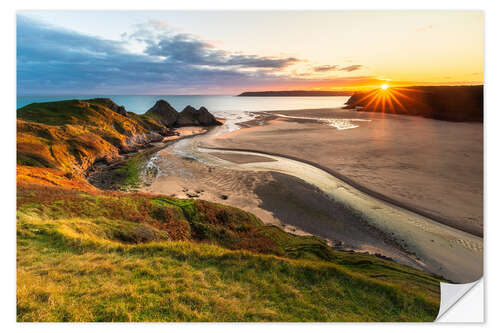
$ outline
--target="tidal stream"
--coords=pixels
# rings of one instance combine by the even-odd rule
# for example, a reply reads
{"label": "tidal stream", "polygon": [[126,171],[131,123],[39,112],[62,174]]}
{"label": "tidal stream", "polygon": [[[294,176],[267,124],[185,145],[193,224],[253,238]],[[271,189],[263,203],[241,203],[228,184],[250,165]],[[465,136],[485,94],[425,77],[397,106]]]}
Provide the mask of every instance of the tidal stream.
{"label": "tidal stream", "polygon": [[[203,135],[183,139],[165,148],[169,152],[192,158],[202,163],[217,167],[243,171],[254,171],[276,172],[296,177],[320,189],[326,196],[359,215],[372,226],[384,233],[408,253],[414,261],[414,265],[455,282],[464,283],[474,281],[482,276],[483,239],[440,223],[428,218],[370,195],[352,186],[331,174],[306,162],[280,156],[251,151],[209,148],[203,147],[203,142],[210,138],[238,129],[235,120],[228,119],[224,126],[214,129]],[[235,163],[216,157],[212,153],[237,154],[253,155],[270,158],[273,160],[249,163]],[[355,126],[349,126],[349,119],[339,119],[338,123],[343,123],[342,129],[355,130]]]}

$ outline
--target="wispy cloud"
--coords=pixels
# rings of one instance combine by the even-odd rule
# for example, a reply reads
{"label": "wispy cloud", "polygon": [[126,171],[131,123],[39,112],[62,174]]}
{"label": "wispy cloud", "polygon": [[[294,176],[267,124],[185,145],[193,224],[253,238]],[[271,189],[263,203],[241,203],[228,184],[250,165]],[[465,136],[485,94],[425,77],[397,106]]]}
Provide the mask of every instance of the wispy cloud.
{"label": "wispy cloud", "polygon": [[324,65],[320,66],[317,66],[312,69],[316,72],[326,72],[338,70],[339,65]]}
{"label": "wispy cloud", "polygon": [[344,67],[340,67],[339,65],[323,65],[321,66],[317,66],[313,68],[314,73],[315,72],[326,72],[339,71],[343,71],[350,72],[362,69],[364,67],[361,65],[352,65]]}
{"label": "wispy cloud", "polygon": [[339,69],[339,70],[344,71],[350,72],[362,69],[363,67],[363,65],[349,65],[351,66],[347,66]]}

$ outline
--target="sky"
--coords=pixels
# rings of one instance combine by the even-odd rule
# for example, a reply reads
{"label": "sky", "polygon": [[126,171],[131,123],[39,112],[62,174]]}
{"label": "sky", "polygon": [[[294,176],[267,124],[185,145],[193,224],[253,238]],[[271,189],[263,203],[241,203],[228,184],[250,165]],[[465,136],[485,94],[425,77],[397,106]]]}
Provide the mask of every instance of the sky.
{"label": "sky", "polygon": [[391,86],[426,85],[458,85],[483,84],[483,54],[484,48],[483,13],[478,11],[214,11],[21,11],[17,13],[17,95],[113,94],[237,94],[246,91],[277,90],[352,90],[372,89],[385,83]]}

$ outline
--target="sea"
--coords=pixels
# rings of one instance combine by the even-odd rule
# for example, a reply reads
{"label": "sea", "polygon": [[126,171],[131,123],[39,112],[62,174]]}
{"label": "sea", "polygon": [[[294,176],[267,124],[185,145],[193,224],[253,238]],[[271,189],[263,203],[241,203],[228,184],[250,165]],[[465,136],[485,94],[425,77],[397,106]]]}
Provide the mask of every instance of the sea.
{"label": "sea", "polygon": [[303,109],[336,108],[343,106],[350,96],[305,97],[240,97],[228,95],[115,95],[70,95],[66,96],[17,96],[17,109],[29,104],[39,102],[44,102],[74,99],[88,99],[100,97],[106,97],[110,98],[119,105],[125,106],[126,110],[134,112],[138,114],[143,114],[154,105],[157,100],[164,99],[174,107],[179,112],[188,105],[198,108],[204,106],[211,112],[218,117],[227,118],[240,117],[247,118],[243,115],[257,111],[273,111]]}

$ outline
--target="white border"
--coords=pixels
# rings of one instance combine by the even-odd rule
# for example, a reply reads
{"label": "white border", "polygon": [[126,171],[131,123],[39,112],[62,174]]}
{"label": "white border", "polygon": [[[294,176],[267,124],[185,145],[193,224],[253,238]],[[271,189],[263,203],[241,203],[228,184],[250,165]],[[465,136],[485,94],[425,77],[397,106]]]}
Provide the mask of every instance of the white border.
{"label": "white border", "polygon": [[[134,1],[126,0],[109,1],[89,0],[82,2],[70,2],[66,0],[18,0],[14,2],[3,1],[0,13],[1,17],[2,48],[0,65],[2,101],[0,117],[2,150],[1,177],[2,228],[1,253],[3,258],[1,280],[1,325],[5,332],[13,330],[42,331],[58,332],[70,329],[78,331],[102,331],[117,328],[124,332],[135,332],[145,329],[161,331],[174,330],[185,332],[213,331],[224,332],[254,332],[258,330],[270,331],[285,329],[291,332],[302,332],[307,329],[324,332],[340,329],[368,329],[372,332],[400,331],[404,329],[405,333],[414,331],[451,329],[457,332],[476,330],[480,328],[491,328],[499,325],[498,307],[493,304],[500,293],[498,274],[500,267],[494,254],[499,252],[499,243],[496,239],[500,234],[500,217],[496,208],[500,197],[499,160],[498,153],[500,142],[500,107],[499,64],[500,58],[498,40],[498,33],[500,29],[500,14],[498,1],[462,0],[448,1],[424,0],[403,2],[395,0],[391,1],[356,0],[344,1],[319,1],[315,0],[301,1],[290,0],[286,1],[255,0],[242,2],[227,0],[164,2],[149,0]],[[486,45],[485,68],[485,180],[485,251],[486,317],[487,325],[427,324],[325,324],[118,324],[15,324],[15,209],[15,132],[16,86],[14,81],[16,76],[15,55],[15,11],[24,9],[54,9],[95,10],[118,9],[140,10],[195,9],[289,9],[294,10],[311,9],[359,10],[485,10],[485,41]]]}

